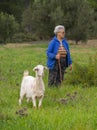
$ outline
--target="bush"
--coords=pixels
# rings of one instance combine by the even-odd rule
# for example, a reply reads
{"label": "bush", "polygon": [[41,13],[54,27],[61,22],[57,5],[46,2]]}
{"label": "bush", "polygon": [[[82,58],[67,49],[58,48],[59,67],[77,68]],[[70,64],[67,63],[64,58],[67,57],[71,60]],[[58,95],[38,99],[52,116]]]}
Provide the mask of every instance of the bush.
{"label": "bush", "polygon": [[20,43],[24,41],[22,40],[26,38],[25,37],[24,33],[15,33],[17,34],[13,34],[15,35],[13,36],[11,41],[8,42],[13,42],[14,43],[19,42]]}
{"label": "bush", "polygon": [[17,33],[12,37],[11,41],[8,42],[11,42],[16,43],[17,42],[21,43],[23,42],[27,42],[36,41],[40,39],[36,36],[38,35],[33,35],[29,33]]}
{"label": "bush", "polygon": [[68,72],[65,78],[65,82],[68,84],[71,84],[76,85],[80,84],[84,87],[86,87],[97,86],[97,61],[96,54],[94,58],[92,57],[91,59],[91,56],[87,64],[82,64],[74,63],[74,67],[72,72],[70,75]]}
{"label": "bush", "polygon": [[18,29],[19,25],[15,20],[14,16],[12,15],[11,15],[1,12],[0,15],[0,40],[2,43],[6,43],[8,39],[11,39],[14,34],[14,32],[15,34]]}

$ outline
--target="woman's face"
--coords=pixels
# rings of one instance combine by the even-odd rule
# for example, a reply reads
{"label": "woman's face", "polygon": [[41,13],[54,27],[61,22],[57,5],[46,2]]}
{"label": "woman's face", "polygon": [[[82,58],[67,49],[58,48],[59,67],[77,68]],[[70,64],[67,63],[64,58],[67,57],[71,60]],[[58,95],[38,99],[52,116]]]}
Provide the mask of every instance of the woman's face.
{"label": "woman's face", "polygon": [[57,33],[57,37],[58,35],[62,40],[65,36],[65,31],[66,30],[62,29]]}

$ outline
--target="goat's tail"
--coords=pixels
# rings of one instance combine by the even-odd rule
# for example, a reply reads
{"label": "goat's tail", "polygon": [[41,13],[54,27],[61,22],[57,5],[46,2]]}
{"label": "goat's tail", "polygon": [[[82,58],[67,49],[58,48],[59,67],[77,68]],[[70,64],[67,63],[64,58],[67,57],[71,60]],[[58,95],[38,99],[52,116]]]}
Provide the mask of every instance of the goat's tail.
{"label": "goat's tail", "polygon": [[28,76],[29,75],[29,71],[27,70],[25,70],[23,74],[23,76]]}

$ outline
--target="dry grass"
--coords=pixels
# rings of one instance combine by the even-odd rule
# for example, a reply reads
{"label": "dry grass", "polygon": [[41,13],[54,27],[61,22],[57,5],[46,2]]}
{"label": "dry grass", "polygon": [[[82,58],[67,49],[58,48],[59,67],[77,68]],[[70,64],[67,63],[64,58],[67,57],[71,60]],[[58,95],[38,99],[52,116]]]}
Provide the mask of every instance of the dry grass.
{"label": "dry grass", "polygon": [[26,46],[24,47],[28,46],[31,46],[33,44],[29,43],[9,43],[5,45],[4,46],[4,47],[11,48],[16,48]]}
{"label": "dry grass", "polygon": [[[25,46],[26,47],[26,46],[31,46],[32,44],[36,43],[36,42],[30,42],[30,43],[27,43],[27,42],[26,43],[14,43],[14,44],[13,43],[8,43],[8,44],[4,45],[4,47],[8,47],[8,48],[18,48],[18,47],[22,47]],[[88,40],[86,44],[81,42],[78,43],[78,46],[83,47],[82,45],[84,45],[84,48],[88,48],[88,47],[96,47],[97,48],[97,39],[93,39],[93,40]],[[74,41],[68,40],[69,43],[74,43]],[[49,41],[46,41],[46,42],[43,41],[43,43],[49,43]],[[40,41],[37,41],[37,44],[40,43]],[[42,42],[42,41],[41,41]]]}
{"label": "dry grass", "polygon": [[[91,39],[93,40],[89,40],[86,42],[79,42],[78,45],[84,45],[86,47],[97,47],[97,39]],[[75,42],[71,40],[68,40],[69,43],[74,43],[75,45]]]}
{"label": "dry grass", "polygon": [[[79,44],[78,45],[72,44],[71,45],[71,55],[72,53],[75,54],[77,53],[78,54],[80,50],[80,53],[89,54],[89,52],[92,53],[96,51],[97,49],[97,39],[92,39],[94,40],[88,40],[86,44],[84,43],[79,42]],[[8,48],[14,48],[15,50],[15,48],[30,47],[32,48],[35,47],[35,50],[39,52],[39,51],[43,50],[37,47],[39,47],[39,43],[44,43],[45,44],[45,48],[47,48],[49,41],[41,42],[43,41],[36,41],[38,42],[34,42],[26,43],[28,42],[24,43],[9,43],[5,45],[3,45],[3,47]],[[68,40],[69,43],[74,43],[74,41]],[[90,51],[89,51],[92,47],[93,49]]]}
{"label": "dry grass", "polygon": [[97,39],[93,39],[95,40],[88,40],[87,45],[91,47],[97,47]]}

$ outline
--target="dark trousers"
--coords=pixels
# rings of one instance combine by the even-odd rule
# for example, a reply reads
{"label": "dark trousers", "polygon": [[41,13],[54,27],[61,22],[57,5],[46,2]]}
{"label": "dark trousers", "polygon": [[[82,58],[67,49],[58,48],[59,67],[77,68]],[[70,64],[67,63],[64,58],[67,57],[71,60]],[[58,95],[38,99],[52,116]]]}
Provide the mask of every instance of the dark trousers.
{"label": "dark trousers", "polygon": [[66,59],[65,58],[61,58],[60,61],[56,60],[55,64],[53,69],[49,69],[49,74],[48,81],[48,85],[49,87],[54,86],[58,86],[60,83],[61,85],[61,83],[63,80],[66,67]]}

